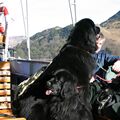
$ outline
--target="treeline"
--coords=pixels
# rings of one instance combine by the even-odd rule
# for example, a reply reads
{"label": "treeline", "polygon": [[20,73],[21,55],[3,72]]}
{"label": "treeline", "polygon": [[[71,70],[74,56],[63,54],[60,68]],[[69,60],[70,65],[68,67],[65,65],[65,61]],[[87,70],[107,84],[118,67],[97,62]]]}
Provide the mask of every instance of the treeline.
{"label": "treeline", "polygon": [[[66,42],[67,39],[69,34],[70,34],[71,28],[72,30],[72,25],[70,25],[64,28],[61,28],[57,27],[46,30],[45,30],[42,32],[37,33],[30,38],[30,47],[31,55],[31,59],[40,59],[44,58],[51,59],[55,57],[58,53],[58,52]],[[15,47],[17,55],[21,58],[27,59],[28,53],[26,52],[28,52],[27,48],[26,41],[24,41],[20,44],[19,44]]]}

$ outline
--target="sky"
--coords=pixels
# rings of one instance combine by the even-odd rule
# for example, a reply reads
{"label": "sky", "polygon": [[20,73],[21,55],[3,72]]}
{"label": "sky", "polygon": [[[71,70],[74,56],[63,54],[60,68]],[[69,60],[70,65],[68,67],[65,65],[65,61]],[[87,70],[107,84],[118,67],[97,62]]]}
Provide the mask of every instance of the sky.
{"label": "sky", "polygon": [[[28,5],[28,35],[31,36],[46,29],[58,26],[60,27],[64,27],[72,23],[69,5],[69,0],[3,0],[5,6],[7,7],[9,12],[8,27],[8,35],[11,36],[19,36],[23,35],[23,36],[27,33],[25,33],[22,10],[24,11],[24,18],[25,24],[27,20],[26,9],[26,1],[27,1]],[[84,18],[88,18],[92,19],[95,23],[95,24],[99,24],[115,14],[120,10],[120,0],[70,0],[71,8],[74,14],[74,1],[76,1],[76,15],[77,21]],[[73,13],[73,18],[75,18],[74,15]],[[21,8],[21,4],[22,2],[22,6]]]}

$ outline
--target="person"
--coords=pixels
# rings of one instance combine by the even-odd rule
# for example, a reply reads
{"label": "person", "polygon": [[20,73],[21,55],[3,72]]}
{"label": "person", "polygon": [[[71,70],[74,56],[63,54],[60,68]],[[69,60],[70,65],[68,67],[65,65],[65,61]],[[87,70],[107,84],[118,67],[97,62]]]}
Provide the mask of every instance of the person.
{"label": "person", "polygon": [[6,6],[3,6],[3,2],[0,2],[0,13],[2,14],[3,12],[4,16],[7,16],[8,14],[8,10]]}
{"label": "person", "polygon": [[[102,47],[105,41],[105,37],[104,36],[101,32],[99,27],[96,27],[97,31],[96,40],[97,49],[95,54],[93,56],[96,62],[96,68],[95,68],[93,76],[90,82],[90,92],[91,96],[90,101],[92,105],[92,108],[94,119],[98,118],[102,120],[102,119],[107,120],[107,119],[114,120],[120,120],[120,83],[120,75],[119,77],[120,69],[120,56],[118,56],[112,55],[108,53],[104,50],[102,50]],[[106,78],[106,74],[108,74],[108,70],[110,65],[111,67],[111,71],[110,75],[114,73],[116,76],[115,78],[107,79]]]}
{"label": "person", "polygon": [[120,56],[117,56],[110,54],[104,50],[102,49],[102,45],[103,46],[106,39],[105,39],[104,35],[100,32],[100,29],[97,25],[96,30],[97,28],[96,42],[97,48],[96,52],[93,56],[96,62],[96,67],[94,71],[94,75],[91,80],[91,82],[95,80],[96,79],[101,80],[99,79],[104,80],[105,78],[105,76],[107,71],[110,65],[111,66],[112,64],[112,70],[116,72],[120,72]]}
{"label": "person", "polygon": [[[4,23],[5,24],[4,27],[4,31],[5,29],[4,33],[6,34],[8,26],[8,17],[9,13],[7,8],[8,7],[4,6],[3,2],[0,2],[0,22]],[[4,22],[3,20],[4,18]]]}

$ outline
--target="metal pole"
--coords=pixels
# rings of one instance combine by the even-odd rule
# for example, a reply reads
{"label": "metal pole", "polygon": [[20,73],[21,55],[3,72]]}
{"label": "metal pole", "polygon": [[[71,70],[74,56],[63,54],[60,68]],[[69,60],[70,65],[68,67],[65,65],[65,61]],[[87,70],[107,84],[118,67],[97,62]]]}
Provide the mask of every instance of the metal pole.
{"label": "metal pole", "polygon": [[23,21],[25,34],[26,35],[27,31],[26,33],[26,29],[25,18],[24,13],[22,0],[20,0],[20,1],[22,12]]}
{"label": "metal pole", "polygon": [[74,8],[75,20],[75,24],[77,21],[76,10],[76,0],[74,0]]}
{"label": "metal pole", "polygon": [[30,60],[31,59],[30,54],[30,43],[29,32],[29,28],[28,15],[28,4],[27,0],[26,1],[26,11],[27,23],[27,43],[28,55],[28,59]]}
{"label": "metal pole", "polygon": [[74,26],[74,22],[73,19],[71,6],[70,0],[68,0],[70,12],[72,23],[73,27]]}

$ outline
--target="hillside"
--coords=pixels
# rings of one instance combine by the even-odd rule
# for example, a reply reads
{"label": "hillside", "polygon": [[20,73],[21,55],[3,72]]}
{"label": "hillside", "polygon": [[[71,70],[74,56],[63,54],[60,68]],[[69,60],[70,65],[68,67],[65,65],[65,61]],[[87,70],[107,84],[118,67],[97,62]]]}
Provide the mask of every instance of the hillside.
{"label": "hillside", "polygon": [[112,52],[112,53],[116,55],[120,55],[120,46],[119,48],[120,44],[120,11],[118,12],[114,15],[104,22],[100,24],[100,25],[102,29],[103,34],[104,34],[107,39],[105,44],[105,48],[108,48],[106,49]]}
{"label": "hillside", "polygon": [[100,24],[101,26],[106,28],[109,29],[113,28],[118,29],[120,29],[120,11],[118,11],[118,12],[107,20],[103,22]]}
{"label": "hillside", "polygon": [[[70,33],[71,29],[72,29],[72,25],[70,25],[63,28],[57,27],[59,26],[52,28],[48,29],[41,32],[36,33],[35,35],[31,36],[30,40],[31,48],[31,58],[33,59],[50,58],[54,58],[63,45],[64,44],[65,44],[67,38]],[[100,24],[101,29],[107,40],[106,41],[104,48],[110,52],[111,52],[116,55],[120,55],[120,47],[119,49],[120,43],[120,11],[118,12],[107,20]],[[26,58],[27,58],[27,54],[26,41],[22,41],[22,43],[17,45],[15,48],[17,50],[17,54],[21,56],[19,57]]]}
{"label": "hillside", "polygon": [[[50,59],[54,57],[58,54],[58,52],[65,43],[68,36],[69,35],[72,28],[72,25],[68,25],[70,26],[67,26],[63,28],[57,27],[45,30],[41,32],[36,33],[36,34],[31,37],[30,36],[31,52],[31,58],[34,59],[40,59],[44,57],[45,58],[50,58]],[[15,47],[15,48],[17,52],[20,56],[22,58],[27,58],[27,54],[26,41],[23,41],[23,42]]]}

